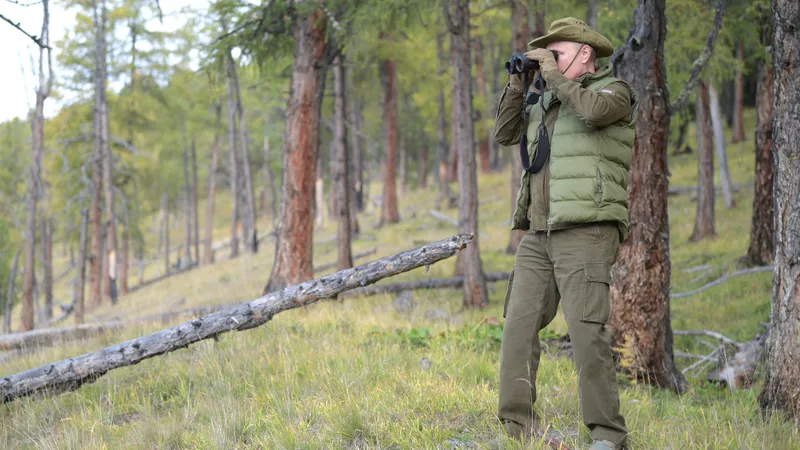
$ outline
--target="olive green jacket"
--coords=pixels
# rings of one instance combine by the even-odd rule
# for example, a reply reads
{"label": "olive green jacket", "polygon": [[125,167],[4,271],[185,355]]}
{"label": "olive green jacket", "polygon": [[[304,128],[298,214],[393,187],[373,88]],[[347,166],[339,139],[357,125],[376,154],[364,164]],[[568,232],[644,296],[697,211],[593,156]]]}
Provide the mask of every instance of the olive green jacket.
{"label": "olive green jacket", "polygon": [[630,167],[638,106],[633,90],[623,81],[612,77],[610,68],[606,67],[595,73],[585,73],[573,82],[556,73],[548,83],[548,88],[537,104],[528,106],[528,123],[526,128],[521,117],[522,93],[512,82],[506,86],[499,103],[495,126],[495,140],[502,145],[513,146],[513,157],[519,157],[518,146],[523,130],[527,133],[528,149],[532,162],[537,146],[539,125],[544,118],[551,144],[550,158],[544,168],[535,175],[523,170],[520,188],[512,221],[512,229],[556,230],[589,223],[616,222],[620,231],[620,238],[624,239],[628,232],[627,189],[628,173]]}

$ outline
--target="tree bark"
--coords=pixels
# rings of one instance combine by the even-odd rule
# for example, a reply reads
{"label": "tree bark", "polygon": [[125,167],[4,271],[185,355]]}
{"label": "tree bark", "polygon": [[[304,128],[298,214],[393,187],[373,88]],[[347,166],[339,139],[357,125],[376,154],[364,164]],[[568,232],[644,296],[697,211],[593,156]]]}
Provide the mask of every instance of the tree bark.
{"label": "tree bark", "polygon": [[[486,84],[484,67],[483,48],[482,41],[477,36],[473,41],[473,45],[475,52],[475,59],[476,81],[479,96],[485,103],[489,103],[486,90]],[[490,155],[490,148],[491,132],[485,136],[479,137],[479,148],[480,168],[481,174],[487,174],[491,172]],[[479,119],[482,114],[479,113]]]}
{"label": "tree bark", "polygon": [[230,147],[229,170],[230,176],[229,178],[232,201],[231,224],[231,232],[230,259],[238,257],[239,251],[238,225],[240,218],[240,200],[241,196],[239,190],[241,186],[239,174],[239,166],[236,147],[237,146],[236,129],[236,109],[234,97],[234,92],[232,72],[231,67],[232,63],[229,59],[226,64],[228,123],[228,138]]}
{"label": "tree bark", "polygon": [[213,231],[215,203],[216,175],[218,161],[219,145],[220,138],[219,134],[221,127],[221,111],[222,107],[220,103],[214,100],[213,105],[216,117],[214,131],[214,137],[212,147],[212,154],[209,172],[209,193],[207,203],[207,211],[205,229],[206,240],[203,264],[211,264],[214,260],[214,253],[212,248],[213,242]]}
{"label": "tree bark", "polygon": [[396,178],[398,149],[397,121],[396,86],[396,69],[395,62],[392,58],[382,61],[382,73],[384,92],[383,102],[385,123],[385,141],[384,146],[386,150],[384,172],[384,178],[383,201],[381,215],[381,224],[388,224],[400,222],[400,217],[398,212]]}
{"label": "tree bark", "polygon": [[760,408],[766,412],[780,411],[793,420],[800,418],[800,341],[796,338],[800,332],[800,316],[797,311],[800,306],[800,145],[800,121],[797,116],[800,103],[800,62],[797,56],[797,50],[800,46],[800,4],[792,0],[772,0],[772,53],[774,84],[773,136],[775,172],[774,194],[775,198],[775,245],[771,324],[766,346],[767,371],[763,389],[758,398]]}
{"label": "tree bark", "polygon": [[[529,28],[525,22],[524,5],[520,4],[517,0],[511,2],[512,40],[512,53],[524,52],[527,48],[528,39],[526,38]],[[511,156],[512,164],[510,165],[511,187],[511,215],[514,214],[516,207],[516,199],[521,186],[522,164],[517,152],[512,147]],[[518,230],[511,230],[509,236],[509,241],[506,251],[509,254],[516,254],[518,247],[525,232]]]}
{"label": "tree bark", "polygon": [[[495,43],[494,35],[488,35],[489,42],[490,56],[492,69],[490,70],[492,79],[491,92],[492,99],[499,98],[501,88],[499,78],[500,71],[496,68],[500,67],[500,50]],[[491,150],[491,162],[493,170],[497,171],[501,171],[504,165],[503,160],[500,154],[500,145],[493,139],[494,131],[494,121],[492,121],[492,126],[488,131]],[[488,101],[490,118],[496,117],[497,109],[497,101]]]}
{"label": "tree bark", "polygon": [[[264,205],[263,208],[266,223],[274,223],[277,219],[278,212],[277,209],[277,196],[274,176],[273,176],[270,164],[271,158],[270,153],[270,144],[268,131],[269,121],[268,115],[264,115],[264,129],[263,146],[264,160],[263,175],[264,179],[263,200]],[[267,203],[271,204],[267,210]]]}
{"label": "tree bark", "polygon": [[87,245],[88,211],[82,208],[81,214],[78,263],[77,282],[75,285],[75,323],[80,324],[84,322],[84,316],[85,304],[84,300],[85,286],[85,269],[87,257]]}
{"label": "tree bark", "polygon": [[[450,98],[450,146],[448,160],[447,182],[451,183],[456,182],[458,178],[458,159],[459,153],[457,139],[457,122],[459,115],[456,105],[457,87],[455,83],[451,83]],[[450,67],[454,67],[456,63],[456,53],[454,50],[455,45],[452,33],[450,36],[450,46],[449,50],[450,58]],[[451,206],[455,206],[454,202]],[[448,0],[447,4],[451,3]]]}
{"label": "tree bark", "polygon": [[[446,133],[447,128],[445,108],[445,97],[444,88],[440,87],[438,95],[438,106],[437,149],[439,164],[439,176],[440,191],[437,203],[439,208],[442,208],[442,202],[446,201],[448,206],[455,205],[455,197],[449,185],[447,172],[448,162],[448,149]],[[437,32],[437,60],[443,60],[443,35]],[[444,76],[443,64],[437,64],[437,75],[440,79]]]}
{"label": "tree bark", "polygon": [[[20,326],[20,331],[27,331],[34,328],[34,284],[36,255],[35,251],[36,235],[36,217],[40,183],[40,170],[43,132],[42,134],[43,120],[41,123],[38,117],[34,117],[32,121],[32,146],[30,168],[26,201],[25,237],[24,242],[24,276],[22,310]],[[39,114],[40,105],[44,101],[37,95],[36,116]]]}
{"label": "tree bark", "polygon": [[[208,338],[214,338],[226,332],[248,330],[262,325],[281,312],[310,305],[320,300],[336,298],[339,293],[376,282],[381,279],[431,264],[450,257],[466,246],[470,240],[470,236],[459,235],[433,244],[382,259],[354,268],[268,294],[258,299],[188,321],[173,327],[77,357],[55,362],[12,375],[0,379],[0,394],[5,402],[39,393],[51,395],[73,390],[88,382],[92,382],[111,370],[139,363],[144,360],[179,349]],[[304,28],[312,28],[313,23]]]}
{"label": "tree bark", "polygon": [[725,207],[728,209],[734,208],[736,203],[733,195],[733,187],[730,172],[727,161],[727,153],[725,143],[725,138],[723,130],[722,117],[720,110],[718,95],[715,88],[709,84],[710,115],[713,129],[714,141],[715,150],[719,161],[718,166],[719,166],[720,178]]}
{"label": "tree bark", "polygon": [[11,332],[11,320],[13,304],[14,290],[16,283],[16,276],[20,253],[19,248],[15,253],[12,264],[7,286],[5,307],[3,315],[4,322],[3,327],[4,333],[7,334]]}
{"label": "tree bark", "polygon": [[278,223],[275,258],[271,274],[263,292],[270,292],[292,284],[311,279],[313,275],[313,234],[312,207],[314,199],[314,177],[319,149],[320,117],[325,74],[327,67],[325,56],[325,39],[326,25],[325,14],[320,8],[308,17],[297,21],[294,32],[294,57],[292,65],[292,77],[290,93],[288,102],[283,154],[283,180],[282,184],[281,219]]}
{"label": "tree bark", "polygon": [[451,32],[453,46],[456,94],[453,100],[453,104],[459,115],[458,120],[453,123],[456,130],[458,150],[459,216],[459,229],[462,234],[471,234],[475,236],[473,242],[463,254],[464,272],[464,306],[482,308],[488,304],[487,287],[483,272],[478,240],[478,204],[477,171],[474,148],[474,133],[470,47],[470,23],[469,0],[451,0],[451,13],[445,15],[454,18],[448,25]]}
{"label": "tree bark", "polygon": [[712,147],[712,139],[713,133],[711,121],[709,93],[708,85],[704,82],[700,82],[698,100],[697,116],[698,120],[698,194],[696,216],[693,233],[690,238],[692,242],[715,236],[714,204],[715,200],[713,180],[714,180],[714,170],[713,165],[714,153]]}
{"label": "tree bark", "polygon": [[737,143],[745,140],[743,117],[744,101],[744,46],[743,39],[738,39],[737,46],[736,55],[739,65],[735,78],[734,115],[733,137],[732,142]]}
{"label": "tree bark", "polygon": [[613,283],[611,287],[611,312],[609,325],[614,334],[615,346],[630,350],[635,360],[631,369],[632,375],[654,385],[682,393],[687,387],[685,379],[675,366],[673,356],[673,340],[670,319],[669,287],[670,279],[669,228],[667,201],[667,142],[669,130],[669,99],[663,55],[667,28],[665,10],[665,0],[638,0],[630,35],[623,49],[613,63],[621,77],[628,81],[639,94],[641,113],[637,123],[630,178],[628,187],[629,201],[630,233],[620,247],[613,271]]}
{"label": "tree bark", "polygon": [[257,234],[254,192],[249,156],[246,121],[243,115],[243,109],[238,75],[235,63],[229,49],[228,52],[229,63],[235,89],[236,99],[236,105],[239,128],[239,146],[236,147],[241,165],[242,172],[243,192],[241,209],[244,245],[253,253],[257,253]]}
{"label": "tree bark", "polygon": [[772,69],[762,59],[758,66],[758,73],[756,103],[755,158],[755,184],[749,247],[745,259],[746,266],[760,266],[772,264],[774,252],[774,200],[773,186],[774,182],[773,163],[773,95],[774,89]]}
{"label": "tree bark", "polygon": [[353,261],[351,245],[351,222],[350,215],[351,211],[350,190],[351,186],[348,167],[349,156],[345,123],[346,119],[345,78],[344,69],[341,55],[335,57],[333,61],[335,109],[335,157],[331,162],[334,174],[332,190],[335,200],[334,204],[337,223],[338,269],[342,270],[353,267]]}
{"label": "tree bark", "polygon": [[43,162],[43,152],[40,152],[41,181],[40,179],[43,196],[41,207],[41,216],[42,228],[41,232],[42,262],[44,301],[43,315],[45,320],[50,320],[53,316],[53,285],[54,281],[53,274],[53,248],[52,237],[53,219],[50,212],[50,186],[45,164]]}

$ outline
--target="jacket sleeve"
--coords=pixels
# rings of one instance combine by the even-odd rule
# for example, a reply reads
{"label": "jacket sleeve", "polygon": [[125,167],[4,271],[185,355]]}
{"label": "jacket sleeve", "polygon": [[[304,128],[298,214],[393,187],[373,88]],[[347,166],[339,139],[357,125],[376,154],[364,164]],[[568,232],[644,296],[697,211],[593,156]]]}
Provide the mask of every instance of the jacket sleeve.
{"label": "jacket sleeve", "polygon": [[600,128],[608,126],[631,115],[632,114],[631,95],[626,85],[621,82],[615,82],[603,87],[598,93],[584,87],[578,82],[569,80],[562,76],[551,88],[562,103],[566,105],[591,128]]}
{"label": "jacket sleeve", "polygon": [[520,142],[523,126],[521,112],[523,97],[523,92],[518,88],[509,84],[506,85],[500,98],[495,119],[494,138],[500,145],[509,146],[516,144]]}

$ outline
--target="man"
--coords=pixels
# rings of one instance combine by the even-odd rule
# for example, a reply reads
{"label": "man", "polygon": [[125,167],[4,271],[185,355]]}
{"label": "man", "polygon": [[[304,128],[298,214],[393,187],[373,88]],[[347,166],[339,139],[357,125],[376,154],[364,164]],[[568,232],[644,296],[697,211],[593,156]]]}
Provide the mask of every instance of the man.
{"label": "man", "polygon": [[572,17],[552,22],[548,34],[529,43],[528,59],[538,61],[540,70],[527,76],[530,82],[540,75],[546,84],[542,95],[527,102],[527,122],[521,115],[524,85],[521,75],[511,75],[499,102],[494,137],[499,144],[510,146],[526,141],[524,168],[511,228],[526,231],[519,246],[506,297],[504,333],[501,354],[498,416],[508,434],[516,438],[530,437],[537,425],[532,406],[536,399],[535,383],[540,354],[538,332],[552,321],[561,302],[574,352],[582,417],[593,438],[591,450],[620,449],[626,444],[627,430],[621,414],[610,341],[612,333],[605,327],[610,311],[610,269],[616,258],[618,246],[628,233],[627,182],[631,161],[637,105],[633,91],[624,81],[612,77],[610,67],[595,69],[595,57],[609,57],[613,52],[612,43],[582,21]]}

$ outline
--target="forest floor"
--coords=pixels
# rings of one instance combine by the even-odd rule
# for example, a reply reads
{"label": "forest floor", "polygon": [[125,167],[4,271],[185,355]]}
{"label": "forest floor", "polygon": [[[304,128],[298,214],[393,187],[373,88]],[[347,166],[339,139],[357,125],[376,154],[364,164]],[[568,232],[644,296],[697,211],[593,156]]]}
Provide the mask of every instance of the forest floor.
{"label": "forest floor", "polygon": [[[432,448],[452,449],[480,448],[500,433],[495,417],[503,300],[507,282],[490,283],[490,305],[482,310],[462,310],[460,289],[414,291],[412,308],[399,313],[389,295],[326,302],[281,314],[261,328],[221,336],[111,373],[73,392],[50,398],[17,400],[0,408],[0,446],[6,448]],[[705,381],[705,372],[690,372],[690,391],[680,396],[619,377],[622,411],[631,430],[631,449],[799,448],[800,433],[779,417],[761,417],[756,406],[760,385],[734,391]],[[259,253],[229,260],[220,253],[217,264],[198,268],[121,297],[117,306],[104,305],[87,314],[87,320],[137,317],[168,310],[245,301],[258,297],[269,275],[273,257],[273,241],[264,242]],[[753,195],[751,183],[736,194],[736,207],[727,211],[719,195],[716,204],[717,238],[690,244],[696,204],[687,196],[669,197],[673,293],[691,290],[735,269],[748,244]],[[712,329],[743,343],[760,331],[770,312],[771,272],[738,277],[695,295],[674,300],[671,305],[673,329]],[[457,229],[428,215],[435,206],[436,186],[423,191],[410,189],[401,199],[401,223],[374,229],[378,212],[372,204],[359,218],[363,233],[353,241],[354,253],[377,246],[376,259],[456,234]],[[539,373],[537,410],[543,423],[564,434],[571,449],[585,447],[590,440],[580,418],[574,365],[568,358],[545,352]],[[481,249],[485,271],[510,271],[515,257],[507,254],[510,181],[507,172],[479,177]],[[135,325],[113,334],[47,348],[5,361],[0,370],[5,375],[84,353],[165,327],[161,323]],[[752,182],[754,160],[752,139],[727,148],[734,183]],[[696,155],[670,156],[671,185],[691,185],[696,183]],[[335,224],[329,221],[316,231],[315,264],[336,260]],[[452,276],[455,258],[450,259],[383,282]],[[217,211],[217,239],[225,239],[230,199],[222,193]],[[677,335],[674,348],[689,353],[709,353],[693,339]],[[540,335],[548,341],[567,333],[562,314]],[[56,298],[70,298],[66,279],[56,289]],[[544,448],[541,442],[519,445],[508,440],[507,448]],[[685,271],[703,264],[712,267],[704,273]],[[154,276],[160,261],[148,267],[147,277]],[[181,243],[179,223],[172,244]],[[379,186],[373,183],[370,195],[379,195]],[[678,357],[680,368],[693,361]],[[457,210],[442,211],[456,219]],[[59,260],[56,274],[67,266]]]}

